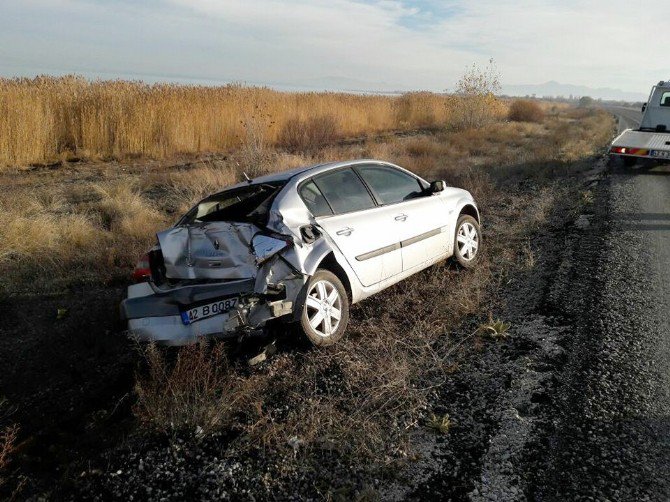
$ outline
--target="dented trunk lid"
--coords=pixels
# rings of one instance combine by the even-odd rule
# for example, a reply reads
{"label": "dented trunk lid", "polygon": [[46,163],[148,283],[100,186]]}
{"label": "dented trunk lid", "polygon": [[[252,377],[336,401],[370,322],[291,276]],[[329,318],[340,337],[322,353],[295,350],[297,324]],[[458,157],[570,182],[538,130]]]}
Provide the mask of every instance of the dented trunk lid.
{"label": "dented trunk lid", "polygon": [[214,222],[200,222],[177,226],[157,234],[163,257],[166,277],[170,279],[208,279],[227,280],[251,278],[255,277],[258,269],[256,258],[251,246],[253,236],[259,232],[259,228],[251,223]]}

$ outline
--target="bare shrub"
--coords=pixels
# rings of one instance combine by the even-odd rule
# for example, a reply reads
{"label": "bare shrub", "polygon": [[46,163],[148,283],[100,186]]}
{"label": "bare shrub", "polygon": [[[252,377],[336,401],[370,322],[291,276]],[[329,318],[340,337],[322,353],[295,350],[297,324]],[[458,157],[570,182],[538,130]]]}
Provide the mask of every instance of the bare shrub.
{"label": "bare shrub", "polygon": [[592,97],[588,96],[584,96],[579,99],[578,107],[583,108],[588,108],[593,106],[595,102],[595,101]]}
{"label": "bare shrub", "polygon": [[187,346],[179,348],[174,362],[169,362],[163,352],[154,344],[149,344],[143,352],[148,368],[148,375],[138,377],[135,388],[137,399],[134,411],[139,419],[146,427],[167,433],[182,431],[209,433],[226,426],[233,413],[239,410],[240,390],[236,388],[236,381],[229,367],[223,344],[216,344],[211,348],[204,342]]}
{"label": "bare shrub", "polygon": [[332,115],[320,115],[322,116],[310,117],[305,120],[294,118],[289,119],[284,125],[281,131],[277,142],[282,146],[295,150],[313,150],[333,142],[340,136],[339,129],[339,125],[336,120]]}
{"label": "bare shrub", "polygon": [[455,99],[451,101],[452,113],[451,127],[457,130],[480,127],[498,119],[503,105],[494,95],[500,90],[500,76],[494,63],[491,59],[488,66],[482,69],[474,63],[457,82],[455,93]]}
{"label": "bare shrub", "polygon": [[545,115],[544,111],[538,103],[528,100],[515,100],[511,105],[508,114],[508,119],[517,122],[528,122],[541,123],[544,121]]}

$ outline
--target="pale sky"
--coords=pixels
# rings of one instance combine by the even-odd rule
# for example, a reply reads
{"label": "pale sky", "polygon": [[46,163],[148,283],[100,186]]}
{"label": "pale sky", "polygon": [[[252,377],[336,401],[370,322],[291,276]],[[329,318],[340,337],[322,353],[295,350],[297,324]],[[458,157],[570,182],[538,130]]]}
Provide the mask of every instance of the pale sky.
{"label": "pale sky", "polygon": [[657,80],[670,79],[668,0],[474,0],[284,0],[0,0],[0,76],[77,73],[92,77],[211,82],[216,83],[232,81],[259,84],[345,88],[445,90],[452,87],[467,65],[495,60],[505,84],[539,84],[550,80],[593,87],[610,87],[644,94]]}

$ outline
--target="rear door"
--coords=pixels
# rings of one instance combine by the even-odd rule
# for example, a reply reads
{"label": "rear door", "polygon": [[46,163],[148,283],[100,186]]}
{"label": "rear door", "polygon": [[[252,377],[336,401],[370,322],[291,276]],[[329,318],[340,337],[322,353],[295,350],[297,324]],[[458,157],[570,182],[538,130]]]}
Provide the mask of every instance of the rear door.
{"label": "rear door", "polygon": [[419,268],[441,256],[445,256],[449,252],[450,242],[448,227],[449,216],[447,206],[438,195],[429,194],[419,179],[410,173],[390,166],[371,164],[355,167],[378,201],[395,222],[396,231],[400,236],[401,251],[404,271]]}
{"label": "rear door", "polygon": [[400,248],[400,237],[392,215],[387,208],[377,206],[373,198],[356,173],[350,168],[344,168],[318,175],[302,185],[299,190],[301,196],[314,215],[317,222],[335,243],[363,285],[371,286],[400,273],[402,269],[402,260]]}

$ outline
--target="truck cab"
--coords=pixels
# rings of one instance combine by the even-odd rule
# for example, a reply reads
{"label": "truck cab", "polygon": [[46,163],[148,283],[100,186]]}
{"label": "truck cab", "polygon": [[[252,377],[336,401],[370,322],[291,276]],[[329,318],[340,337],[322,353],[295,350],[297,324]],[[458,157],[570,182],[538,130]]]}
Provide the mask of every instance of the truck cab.
{"label": "truck cab", "polygon": [[620,157],[626,166],[633,166],[640,158],[645,158],[663,161],[670,161],[670,81],[662,81],[652,87],[648,101],[643,107],[643,116],[638,129],[627,129],[614,140],[609,151],[611,158]]}

